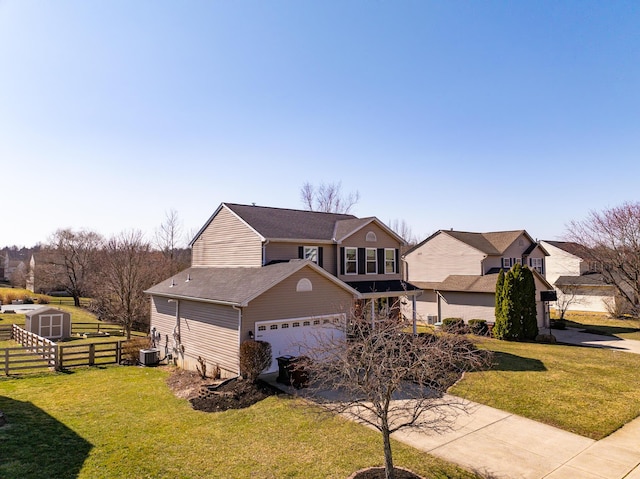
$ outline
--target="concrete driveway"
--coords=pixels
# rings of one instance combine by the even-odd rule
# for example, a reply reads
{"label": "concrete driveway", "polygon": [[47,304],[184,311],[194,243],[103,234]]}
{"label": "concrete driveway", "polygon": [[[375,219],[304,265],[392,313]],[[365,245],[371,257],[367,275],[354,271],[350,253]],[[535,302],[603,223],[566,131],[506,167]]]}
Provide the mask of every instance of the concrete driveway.
{"label": "concrete driveway", "polygon": [[[400,431],[394,434],[394,438],[415,448],[454,463],[493,479],[640,479],[640,418],[636,419],[605,439],[596,441],[500,410],[454,397],[455,402],[466,402],[465,413],[451,412],[456,416],[451,428],[446,433],[435,433],[427,431]],[[277,387],[293,395],[304,397],[304,389],[298,390],[275,382],[276,374],[270,374],[262,377]],[[326,398],[335,399],[340,395],[328,390]]]}
{"label": "concrete driveway", "polygon": [[558,342],[577,345],[612,349],[639,354],[640,354],[640,341],[623,339],[613,336],[585,333],[581,330],[576,328],[567,328],[564,330],[558,330],[554,329],[544,331],[553,334]]}

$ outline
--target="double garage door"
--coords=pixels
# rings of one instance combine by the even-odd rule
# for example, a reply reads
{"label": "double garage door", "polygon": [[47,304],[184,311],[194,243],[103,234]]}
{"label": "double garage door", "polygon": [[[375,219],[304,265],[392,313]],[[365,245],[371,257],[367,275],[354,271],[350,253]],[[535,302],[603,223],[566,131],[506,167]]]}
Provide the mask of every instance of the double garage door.
{"label": "double garage door", "polygon": [[344,332],[336,326],[345,320],[343,314],[317,317],[297,318],[269,321],[257,321],[255,326],[256,330],[255,339],[270,343],[272,348],[272,364],[266,372],[278,372],[277,358],[281,356],[298,356],[306,354],[308,348],[313,346],[321,337],[344,337]]}

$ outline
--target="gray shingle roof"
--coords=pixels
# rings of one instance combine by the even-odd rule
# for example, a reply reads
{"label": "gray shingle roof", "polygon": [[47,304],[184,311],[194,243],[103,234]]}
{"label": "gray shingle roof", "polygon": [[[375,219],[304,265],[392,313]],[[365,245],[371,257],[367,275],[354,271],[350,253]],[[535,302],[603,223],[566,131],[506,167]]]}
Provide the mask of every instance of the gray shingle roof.
{"label": "gray shingle roof", "polygon": [[288,262],[277,263],[261,267],[239,267],[235,268],[201,267],[195,267],[189,268],[158,284],[145,291],[147,294],[180,298],[189,298],[234,304],[244,306],[250,301],[300,269],[307,267],[314,269],[347,289],[347,285],[334,278],[309,261],[301,260],[292,260]]}
{"label": "gray shingle roof", "polygon": [[545,240],[545,242],[562,250],[583,259],[587,259],[589,256],[587,248],[577,243],[573,242],[551,241]]}
{"label": "gray shingle roof", "polygon": [[333,240],[337,221],[361,221],[353,215],[278,208],[245,205],[230,203],[223,203],[264,237],[274,239],[298,239]]}
{"label": "gray shingle roof", "polygon": [[587,274],[579,276],[561,276],[553,283],[557,286],[608,286],[603,277],[602,274],[596,273],[591,274]]}
{"label": "gray shingle roof", "polygon": [[523,230],[507,231],[480,233],[442,230],[441,231],[487,254],[494,255],[500,255],[521,235],[526,232]]}

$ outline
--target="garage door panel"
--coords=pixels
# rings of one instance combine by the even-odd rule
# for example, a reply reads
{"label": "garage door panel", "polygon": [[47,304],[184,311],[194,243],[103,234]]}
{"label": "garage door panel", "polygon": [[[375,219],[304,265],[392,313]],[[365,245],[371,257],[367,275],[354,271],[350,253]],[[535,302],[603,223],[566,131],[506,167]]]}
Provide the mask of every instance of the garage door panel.
{"label": "garage door panel", "polygon": [[316,318],[298,318],[285,320],[256,322],[256,332],[255,339],[270,343],[272,348],[272,363],[267,373],[278,371],[278,364],[276,358],[287,355],[296,356],[304,355],[306,347],[311,346],[317,342],[318,338],[327,335],[343,337],[344,333],[335,326],[340,319],[334,315],[330,317]]}

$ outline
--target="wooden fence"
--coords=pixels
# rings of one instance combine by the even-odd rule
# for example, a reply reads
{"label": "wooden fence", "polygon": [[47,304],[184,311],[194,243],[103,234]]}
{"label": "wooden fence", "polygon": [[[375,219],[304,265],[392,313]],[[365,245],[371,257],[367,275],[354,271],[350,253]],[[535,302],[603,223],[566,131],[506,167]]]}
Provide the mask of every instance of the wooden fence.
{"label": "wooden fence", "polygon": [[12,329],[13,331],[12,325],[0,325],[0,341],[7,341],[11,339],[12,339]]}
{"label": "wooden fence", "polygon": [[135,362],[139,350],[147,347],[144,337],[129,341],[121,340],[77,345],[69,344],[57,344],[14,325],[11,332],[12,338],[22,346],[0,349],[0,371],[7,375],[23,372],[39,372],[53,369],[60,370],[76,367],[115,364],[119,364],[124,358]]}

